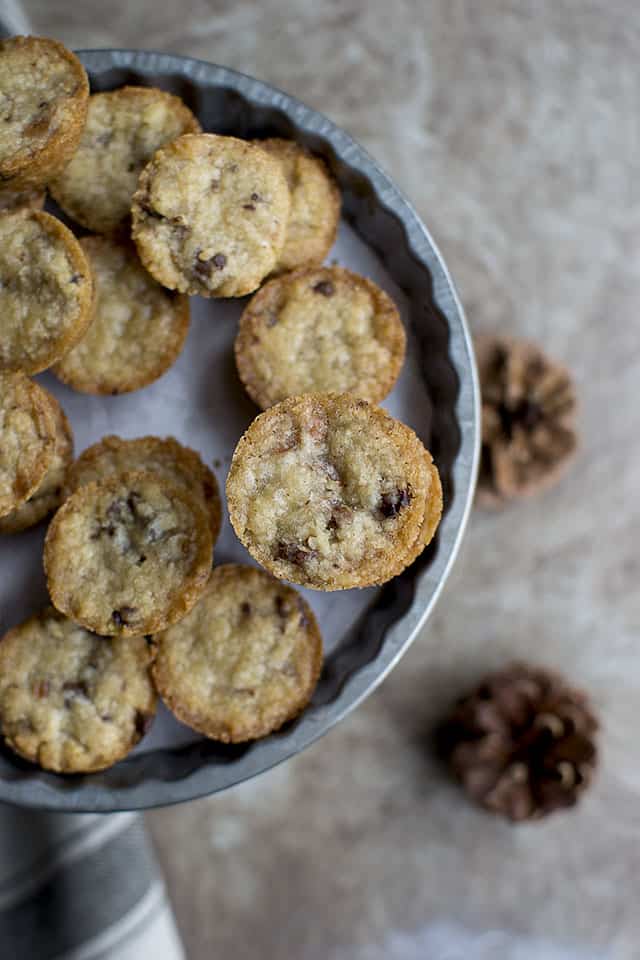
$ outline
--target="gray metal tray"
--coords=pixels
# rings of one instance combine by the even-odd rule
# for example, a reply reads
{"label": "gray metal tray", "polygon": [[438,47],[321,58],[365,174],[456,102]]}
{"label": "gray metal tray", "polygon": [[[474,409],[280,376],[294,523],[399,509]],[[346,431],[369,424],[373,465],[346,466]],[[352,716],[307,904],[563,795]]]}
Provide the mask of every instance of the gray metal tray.
{"label": "gray metal tray", "polygon": [[[359,145],[322,115],[268,85],[225,68],[187,58],[127,50],[81,51],[94,91],[115,88],[126,83],[156,85],[180,95],[197,114],[205,130],[245,137],[277,135],[296,139],[326,158],[342,189],[344,223],[334,255],[382,283],[400,303],[410,340],[406,367],[397,389],[385,406],[413,426],[431,450],[442,475],[446,512],[436,540],[410,569],[383,588],[327,595],[307,593],[319,617],[328,655],[313,702],[300,718],[261,742],[230,747],[195,737],[163,712],[156,728],[131,756],[105,772],[82,777],[47,774],[0,747],[0,799],[27,806],[70,811],[110,811],[158,806],[204,796],[245,780],[294,755],[330,729],[376,687],[404,653],[431,612],[456,555],[471,505],[479,449],[479,404],[475,364],[463,313],[444,263],[423,223],[395,186]],[[198,319],[174,376],[200,362],[199,353],[209,349],[213,358],[207,385],[207,409],[224,410],[220,462],[227,462],[238,436],[256,412],[243,395],[227,363],[239,305],[200,301]],[[114,424],[129,435],[163,431],[163,408],[176,380],[167,379],[138,394],[106,401],[78,397],[45,374],[44,382],[56,393],[71,416],[80,448],[114,426],[109,411],[132,416],[142,427]],[[5,577],[11,578],[12,559],[28,549],[38,565],[43,529],[0,547],[0,580],[5,579],[5,605],[0,604],[0,626],[3,630],[40,605],[45,596],[40,566],[9,595]],[[207,436],[194,413],[178,437],[207,453]],[[216,551],[217,561],[249,559],[227,528]],[[218,317],[203,316],[215,309]]]}

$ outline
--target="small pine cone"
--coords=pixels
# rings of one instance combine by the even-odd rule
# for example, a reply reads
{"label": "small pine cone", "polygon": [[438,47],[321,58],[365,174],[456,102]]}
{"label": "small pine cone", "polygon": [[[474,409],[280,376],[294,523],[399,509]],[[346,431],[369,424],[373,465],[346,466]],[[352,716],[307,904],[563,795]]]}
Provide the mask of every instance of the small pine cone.
{"label": "small pine cone", "polygon": [[458,702],[451,715],[438,730],[438,744],[441,755],[471,798],[487,809],[513,821],[540,818],[562,808],[572,806],[591,780],[596,762],[595,734],[598,726],[585,695],[568,687],[562,678],[550,672],[523,664],[516,663],[491,675],[472,693]]}
{"label": "small pine cone", "polygon": [[551,360],[534,344],[514,338],[484,335],[475,339],[482,398],[482,451],[478,490],[478,503],[483,506],[499,507],[516,498],[536,493],[553,485],[571,461],[577,446],[575,424],[577,403],[574,386],[569,372]]}

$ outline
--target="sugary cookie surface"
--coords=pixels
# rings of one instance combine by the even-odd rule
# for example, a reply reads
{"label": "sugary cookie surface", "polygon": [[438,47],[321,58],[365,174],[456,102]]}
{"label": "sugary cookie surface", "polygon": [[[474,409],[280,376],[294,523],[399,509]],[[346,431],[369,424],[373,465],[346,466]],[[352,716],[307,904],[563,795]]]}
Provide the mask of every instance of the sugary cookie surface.
{"label": "sugary cookie surface", "polygon": [[62,491],[68,469],[73,457],[73,436],[70,424],[60,405],[50,393],[48,397],[55,420],[55,452],[43,479],[31,496],[18,508],[0,519],[0,534],[16,533],[29,528],[37,523],[58,507],[62,499]]}
{"label": "sugary cookie surface", "polygon": [[67,477],[64,493],[66,497],[85,484],[133,472],[149,472],[171,483],[178,483],[193,495],[200,496],[208,516],[214,544],[219,533],[221,522],[221,502],[216,478],[197,453],[170,437],[164,438],[150,436],[127,440],[114,436],[105,436],[97,443],[86,449],[73,465]]}
{"label": "sugary cookie surface", "polygon": [[104,237],[84,237],[80,242],[90,264],[95,284],[95,302],[90,326],[78,344],[59,361],[53,372],[64,382],[82,392],[105,395],[123,393],[142,388],[160,377],[173,363],[182,349],[189,329],[189,298],[168,291],[155,281],[142,266],[133,247]]}
{"label": "sugary cookie surface", "polygon": [[39,372],[50,366],[81,338],[89,325],[93,288],[89,265],[77,240],[59,220],[41,211],[25,210],[0,215],[0,368],[19,369],[31,374]]}
{"label": "sugary cookie surface", "polygon": [[113,91],[95,94],[90,97],[86,124],[77,150],[64,171],[51,185],[52,194],[67,213],[88,229],[100,233],[110,233],[120,228],[129,218],[132,196],[136,189],[139,175],[156,150],[182,134],[199,132],[200,126],[196,118],[179,98],[158,89],[127,86]]}
{"label": "sugary cookie surface", "polygon": [[205,296],[240,296],[253,291],[274,267],[283,246],[290,202],[287,184],[278,162],[258,146],[230,137],[203,134],[181,137],[157,153],[143,172],[133,202],[133,235],[142,261],[156,279],[172,289]]}
{"label": "sugary cookie surface", "polygon": [[264,409],[287,397],[310,392],[349,392],[373,402],[381,401],[391,389],[401,369],[405,350],[405,334],[396,306],[386,293],[369,280],[341,267],[303,269],[271,280],[255,294],[243,313],[235,346],[236,363],[240,377],[253,400]]}
{"label": "sugary cookie surface", "polygon": [[114,479],[81,487],[59,510],[52,521],[46,538],[44,559],[50,595],[56,608],[89,629],[102,634],[132,636],[152,633],[173,623],[188,611],[204,589],[212,559],[211,536],[204,509],[198,500],[176,485],[172,485],[151,474],[128,474]]}
{"label": "sugary cookie surface", "polygon": [[271,138],[255,142],[277,159],[283,169],[291,195],[291,206],[288,220],[284,247],[278,259],[277,270],[291,270],[306,264],[320,263],[328,254],[335,240],[339,221],[341,200],[338,188],[322,159],[311,154],[294,141],[277,138]]}
{"label": "sugary cookie surface", "polygon": [[300,712],[309,700],[319,676],[322,658],[321,637],[312,611],[296,591],[256,568],[235,565],[225,565],[214,569],[204,596],[185,619],[167,631],[156,636],[157,652],[153,670],[161,696],[181,720],[210,737],[227,742],[237,742],[266,735]]}
{"label": "sugary cookie surface", "polygon": [[0,42],[0,182],[17,189],[43,185],[63,167],[75,147],[85,118],[88,95],[88,80],[79,60],[61,44],[51,39],[34,37],[13,37]]}
{"label": "sugary cookie surface", "polygon": [[20,372],[0,371],[0,517],[9,514],[27,500],[43,480],[54,458],[56,447],[56,428],[53,409],[44,390]]}
{"label": "sugary cookie surface", "polygon": [[23,756],[50,770],[64,772],[85,772],[103,769],[127,754],[149,727],[155,714],[156,697],[149,671],[151,655],[145,638],[114,638],[98,636],[77,625],[51,607],[7,633],[0,643],[0,728],[9,745]]}
{"label": "sugary cookie surface", "polygon": [[257,417],[236,447],[226,485],[230,519],[239,538],[259,562],[278,577],[318,589],[333,590],[384,582],[403,570],[421,532],[434,483],[424,447],[412,431],[379,408],[348,395],[309,395],[284,401]]}

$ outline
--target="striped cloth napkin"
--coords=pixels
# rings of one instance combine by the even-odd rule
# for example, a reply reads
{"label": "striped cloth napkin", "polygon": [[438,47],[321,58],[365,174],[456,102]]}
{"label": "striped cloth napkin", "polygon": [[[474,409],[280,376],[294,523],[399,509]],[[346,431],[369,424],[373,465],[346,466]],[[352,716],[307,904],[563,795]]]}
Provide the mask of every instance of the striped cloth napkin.
{"label": "striped cloth napkin", "polygon": [[[141,815],[126,813],[107,815],[59,814],[24,810],[0,804],[0,958],[11,960],[183,960],[184,956],[160,871]],[[28,20],[16,0],[0,0],[0,36],[31,33]]]}

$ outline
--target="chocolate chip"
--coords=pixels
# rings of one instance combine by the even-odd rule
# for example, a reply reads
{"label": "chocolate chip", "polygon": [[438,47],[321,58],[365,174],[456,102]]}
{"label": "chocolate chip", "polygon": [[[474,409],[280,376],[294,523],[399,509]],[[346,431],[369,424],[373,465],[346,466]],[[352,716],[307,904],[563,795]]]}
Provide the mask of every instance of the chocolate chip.
{"label": "chocolate chip", "polygon": [[379,506],[379,510],[385,518],[396,518],[403,508],[409,505],[410,499],[409,492],[405,489],[399,489],[382,495]]}
{"label": "chocolate chip", "polygon": [[263,198],[259,194],[255,192],[251,194],[250,203],[243,204],[243,209],[251,210],[255,210],[258,203],[264,202]]}
{"label": "chocolate chip", "polygon": [[286,602],[284,598],[280,595],[276,595],[274,602],[277,614],[281,619],[286,619],[287,615]]}
{"label": "chocolate chip", "polygon": [[114,537],[116,529],[113,523],[110,523],[106,525],[101,525],[95,528],[91,535],[90,539],[95,540],[99,539],[103,534],[105,534],[110,537]]}
{"label": "chocolate chip", "polygon": [[127,501],[123,498],[118,498],[110,503],[106,510],[106,517],[110,520],[117,522],[122,521],[124,509],[127,505]]}
{"label": "chocolate chip", "polygon": [[65,694],[65,698],[73,696],[80,696],[88,699],[89,693],[86,683],[82,681],[68,681],[63,684],[62,688]]}
{"label": "chocolate chip", "polygon": [[332,480],[336,481],[340,481],[340,475],[337,469],[333,464],[328,461],[321,461],[319,465],[320,469],[324,473]]}
{"label": "chocolate chip", "polygon": [[149,730],[152,724],[154,718],[153,714],[138,710],[137,709],[135,716],[134,723],[136,732],[141,739]]}
{"label": "chocolate chip", "polygon": [[148,216],[161,221],[166,220],[166,217],[154,208],[148,200],[140,200],[139,205],[142,211]]}
{"label": "chocolate chip", "polygon": [[33,692],[36,697],[40,699],[48,696],[50,689],[50,684],[49,680],[41,680],[34,686]]}
{"label": "chocolate chip", "polygon": [[213,178],[210,185],[212,191],[214,191],[214,192],[218,190],[220,186],[220,180],[215,178]]}
{"label": "chocolate chip", "polygon": [[332,509],[331,514],[327,522],[327,529],[334,531],[351,515],[351,509],[339,501],[333,501],[331,505]]}
{"label": "chocolate chip", "polygon": [[247,602],[242,602],[240,607],[241,611],[241,612],[244,616],[248,616],[251,612],[251,605]]}
{"label": "chocolate chip", "polygon": [[130,622],[130,618],[136,613],[136,608],[129,606],[124,606],[117,610],[112,611],[112,619],[115,625],[119,627],[127,624]]}
{"label": "chocolate chip", "polygon": [[108,145],[112,141],[113,137],[112,131],[105,131],[97,136],[95,139],[95,145],[104,146]]}
{"label": "chocolate chip", "polygon": [[145,563],[147,558],[146,559],[146,555],[142,555],[139,557],[138,564],[139,565],[141,565]]}
{"label": "chocolate chip", "polygon": [[71,278],[69,282],[76,285],[80,283],[80,281],[84,279],[83,275],[79,273],[74,273]]}
{"label": "chocolate chip", "polygon": [[334,294],[335,290],[333,283],[329,281],[320,281],[313,286],[313,291],[326,297],[330,297]]}
{"label": "chocolate chip", "polygon": [[283,541],[279,541],[277,547],[276,558],[282,560],[301,566],[305,564],[309,561],[317,558],[318,554],[316,550],[305,548],[297,544]]}
{"label": "chocolate chip", "polygon": [[137,505],[140,501],[142,499],[140,494],[136,491],[132,491],[127,498],[126,502],[129,509],[134,517],[137,517]]}
{"label": "chocolate chip", "polygon": [[226,256],[222,253],[217,253],[207,260],[196,259],[193,270],[194,274],[201,279],[206,279],[211,276],[214,269],[218,270],[222,270],[226,264],[227,260]]}

